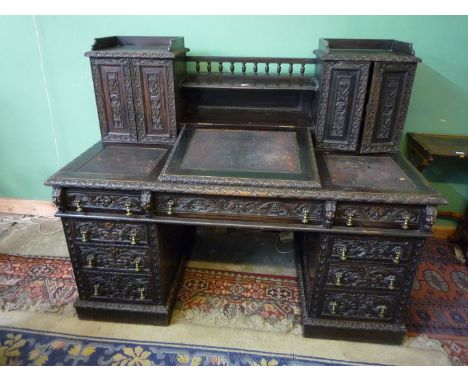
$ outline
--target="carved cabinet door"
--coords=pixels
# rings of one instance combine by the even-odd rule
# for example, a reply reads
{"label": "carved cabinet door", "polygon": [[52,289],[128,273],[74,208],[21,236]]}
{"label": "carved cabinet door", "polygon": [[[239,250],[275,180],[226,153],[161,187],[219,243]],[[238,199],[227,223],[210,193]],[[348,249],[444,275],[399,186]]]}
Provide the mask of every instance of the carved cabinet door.
{"label": "carved cabinet door", "polygon": [[403,130],[414,78],[416,68],[416,64],[410,63],[375,63],[371,85],[369,99],[366,111],[366,116],[361,146],[361,153],[384,152],[397,152],[399,149],[400,140]]}
{"label": "carved cabinet door", "polygon": [[91,67],[95,91],[98,114],[102,136],[104,141],[128,142],[133,142],[137,140],[137,136],[133,103],[132,85],[130,75],[130,63],[128,59],[121,58],[113,59],[91,58]]}
{"label": "carved cabinet door", "polygon": [[176,135],[176,129],[174,96],[172,62],[168,60],[142,59],[134,59],[132,62],[132,81],[134,86],[136,119],[139,141],[151,143],[158,142],[166,142],[174,139]]}
{"label": "carved cabinet door", "polygon": [[337,62],[325,62],[323,65],[321,92],[319,104],[319,111],[317,123],[316,144],[318,148],[336,149],[344,151],[356,151],[361,127],[361,123],[365,100],[370,64],[369,62],[362,62],[341,61]]}

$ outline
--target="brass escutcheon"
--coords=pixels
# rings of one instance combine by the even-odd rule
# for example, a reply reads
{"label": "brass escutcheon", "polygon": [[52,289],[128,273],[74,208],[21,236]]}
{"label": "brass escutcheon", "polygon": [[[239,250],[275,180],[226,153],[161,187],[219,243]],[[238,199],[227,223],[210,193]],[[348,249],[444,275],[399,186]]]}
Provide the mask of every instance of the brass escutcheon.
{"label": "brass escutcheon", "polygon": [[126,212],[126,216],[131,216],[133,213],[131,209],[132,206],[131,201],[127,200],[125,203]]}
{"label": "brass escutcheon", "polygon": [[86,227],[82,227],[80,230],[81,236],[81,238],[83,242],[87,242],[88,240],[88,229]]}
{"label": "brass escutcheon", "polygon": [[402,255],[402,250],[399,248],[398,248],[394,251],[395,256],[394,256],[393,261],[396,265],[397,264],[400,262],[400,259]]}
{"label": "brass escutcheon", "polygon": [[304,208],[302,212],[303,212],[301,221],[303,222],[301,223],[305,223],[304,224],[309,222],[309,210]]}
{"label": "brass escutcheon", "polygon": [[342,246],[340,250],[340,260],[343,261],[347,260],[347,250],[346,246]]}
{"label": "brass escutcheon", "polygon": [[135,229],[133,229],[130,233],[131,244],[134,245],[138,244],[138,242],[139,242],[137,237],[137,233]]}
{"label": "brass escutcheon", "polygon": [[79,212],[83,211],[83,209],[81,205],[81,200],[79,199],[75,199],[74,204],[76,208],[76,211]]}
{"label": "brass escutcheon", "polygon": [[88,267],[92,268],[94,265],[94,263],[95,259],[93,255],[89,256],[88,255],[87,261]]}
{"label": "brass escutcheon", "polygon": [[142,259],[138,258],[134,260],[135,267],[135,271],[137,272],[141,271],[141,265],[140,267],[141,261],[141,260]]}
{"label": "brass escutcheon", "polygon": [[94,285],[93,288],[94,289],[93,294],[95,296],[99,296],[99,292],[100,284],[99,285],[98,283]]}
{"label": "brass escutcheon", "polygon": [[409,228],[410,216],[406,215],[405,215],[403,219],[404,219],[402,224],[401,227],[403,230],[407,230]]}
{"label": "brass escutcheon", "polygon": [[335,284],[336,286],[340,286],[343,285],[342,282],[342,274],[341,272],[337,272],[334,274]]}
{"label": "brass escutcheon", "polygon": [[392,275],[388,277],[389,282],[388,287],[388,289],[392,289],[391,290],[395,289],[395,285],[394,284],[396,280],[396,277]]}
{"label": "brass escutcheon", "polygon": [[378,311],[378,315],[380,318],[384,318],[387,310],[387,306],[383,305],[382,305],[378,307],[379,313]]}
{"label": "brass escutcheon", "polygon": [[347,217],[346,226],[351,227],[353,226],[353,218],[354,214],[352,213],[347,213]]}
{"label": "brass escutcheon", "polygon": [[167,215],[171,215],[175,212],[173,212],[173,208],[175,203],[173,200],[169,200],[167,203],[168,208],[167,211]]}
{"label": "brass escutcheon", "polygon": [[337,309],[338,305],[337,302],[333,301],[329,303],[329,310],[332,315],[333,315],[337,313]]}

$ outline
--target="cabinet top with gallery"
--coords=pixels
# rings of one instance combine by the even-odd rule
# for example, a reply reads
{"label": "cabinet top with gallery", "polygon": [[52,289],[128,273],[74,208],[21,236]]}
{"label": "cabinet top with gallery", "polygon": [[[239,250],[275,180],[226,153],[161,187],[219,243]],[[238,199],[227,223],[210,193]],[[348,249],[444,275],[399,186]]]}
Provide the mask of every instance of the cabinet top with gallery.
{"label": "cabinet top with gallery", "polygon": [[169,58],[174,58],[179,55],[184,54],[190,50],[184,47],[184,37],[170,37],[132,36],[112,36],[110,37],[96,38],[92,47],[91,51],[86,52],[84,56],[91,57],[138,57]]}
{"label": "cabinet top with gallery", "polygon": [[339,39],[323,38],[319,40],[319,48],[313,52],[323,60],[357,60],[397,62],[421,62],[422,60],[415,56],[412,43],[389,39]]}

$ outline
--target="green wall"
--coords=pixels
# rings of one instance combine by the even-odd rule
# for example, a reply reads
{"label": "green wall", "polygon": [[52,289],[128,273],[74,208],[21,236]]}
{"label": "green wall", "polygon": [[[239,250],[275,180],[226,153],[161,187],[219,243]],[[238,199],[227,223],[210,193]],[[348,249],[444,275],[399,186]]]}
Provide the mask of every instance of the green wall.
{"label": "green wall", "polygon": [[[0,197],[11,197],[49,200],[50,189],[42,185],[44,179],[99,139],[99,129],[88,59],[82,54],[89,49],[95,37],[113,35],[182,35],[192,54],[264,56],[311,56],[321,37],[364,38],[390,38],[413,42],[417,54],[424,60],[418,68],[405,131],[457,134],[468,134],[468,17],[384,16],[150,16],[99,16],[93,17],[47,16],[0,17],[0,33],[2,37],[0,69],[1,82],[0,93]],[[461,212],[468,198],[468,168],[455,163],[440,163],[425,172],[438,190],[450,199],[450,208]]]}

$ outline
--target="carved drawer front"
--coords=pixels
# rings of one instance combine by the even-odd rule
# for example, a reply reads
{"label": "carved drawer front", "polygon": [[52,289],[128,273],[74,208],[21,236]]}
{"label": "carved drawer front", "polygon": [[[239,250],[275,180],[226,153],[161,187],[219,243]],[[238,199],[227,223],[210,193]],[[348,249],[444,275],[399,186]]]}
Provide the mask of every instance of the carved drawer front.
{"label": "carved drawer front", "polygon": [[91,190],[67,190],[66,195],[66,205],[68,210],[73,211],[82,212],[103,211],[113,213],[117,213],[129,216],[142,213],[141,204],[141,195],[115,192],[111,192],[107,191],[103,192]]}
{"label": "carved drawer front", "polygon": [[332,286],[340,288],[359,288],[380,289],[390,291],[399,291],[404,280],[405,268],[388,266],[374,266],[366,264],[346,264],[333,262],[329,266],[326,282],[327,286]]}
{"label": "carved drawer front", "polygon": [[73,220],[74,234],[76,239],[81,243],[96,242],[112,242],[135,246],[146,246],[148,243],[148,227],[144,224],[121,222],[97,221],[85,220]]}
{"label": "carved drawer front", "polygon": [[130,60],[122,58],[113,59],[108,58],[91,58],[91,67],[96,97],[97,107],[103,141],[128,142],[132,142],[137,141],[137,136],[132,87],[130,72]]}
{"label": "carved drawer front", "polygon": [[393,294],[386,295],[352,292],[343,292],[327,291],[324,297],[323,304],[320,310],[320,316],[328,318],[338,318],[381,321],[389,321],[394,319],[398,295]]}
{"label": "carved drawer front", "polygon": [[143,275],[139,276],[133,275],[102,273],[86,272],[82,275],[85,294],[85,298],[91,299],[108,300],[124,300],[134,302],[150,302],[154,299],[151,278]]}
{"label": "carved drawer front", "polygon": [[364,204],[342,203],[338,203],[336,210],[335,221],[337,225],[345,225],[349,227],[357,226],[364,227],[374,227],[395,228],[403,230],[414,229],[418,228],[422,211],[420,207],[415,206],[374,204],[370,205]]}
{"label": "carved drawer front", "polygon": [[367,261],[385,262],[391,264],[407,263],[414,251],[417,240],[409,238],[398,238],[379,236],[345,235],[332,235],[329,244],[329,256],[333,259],[343,262],[360,260]]}
{"label": "carved drawer front", "polygon": [[191,195],[162,195],[158,197],[157,206],[157,213],[171,216],[210,215],[210,218],[217,216],[221,219],[227,219],[231,218],[240,219],[250,219],[253,217],[259,217],[266,218],[272,221],[284,221],[301,223],[321,223],[322,217],[323,205],[321,202],[295,201],[286,201],[262,199],[252,199],[235,197],[229,198],[214,197],[208,198],[203,198]]}
{"label": "carved drawer front", "polygon": [[144,274],[150,272],[150,258],[149,249],[136,247],[127,247],[86,244],[78,244],[77,248],[79,260],[79,264],[84,268],[90,270],[117,270],[132,271]]}

